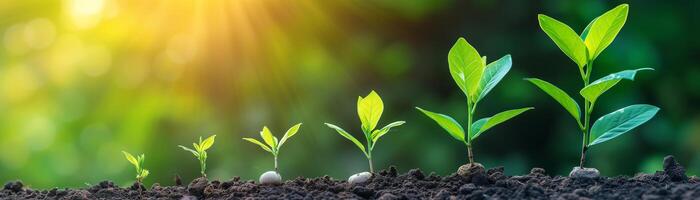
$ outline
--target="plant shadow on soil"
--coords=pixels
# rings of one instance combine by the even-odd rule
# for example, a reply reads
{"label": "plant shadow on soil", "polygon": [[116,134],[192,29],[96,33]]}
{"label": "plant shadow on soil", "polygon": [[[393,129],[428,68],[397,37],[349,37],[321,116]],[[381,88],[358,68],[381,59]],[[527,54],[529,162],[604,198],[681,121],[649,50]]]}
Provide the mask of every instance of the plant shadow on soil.
{"label": "plant shadow on soil", "polygon": [[620,176],[616,177],[574,178],[546,175],[545,169],[533,168],[529,174],[518,176],[504,176],[504,167],[498,167],[467,176],[453,174],[442,177],[434,174],[426,175],[417,168],[400,175],[394,167],[376,173],[368,182],[350,185],[345,181],[335,180],[327,176],[316,178],[298,178],[287,181],[280,185],[261,185],[251,181],[243,181],[236,177],[228,181],[209,181],[205,178],[196,179],[186,186],[176,179],[176,186],[161,186],[156,183],[149,190],[139,184],[126,188],[121,188],[106,180],[89,188],[37,190],[24,187],[20,181],[8,182],[0,192],[0,199],[382,199],[386,200],[391,199],[700,199],[700,180],[695,177],[688,178],[685,174],[685,169],[670,156],[664,159],[664,170],[651,174],[639,174],[633,177]]}

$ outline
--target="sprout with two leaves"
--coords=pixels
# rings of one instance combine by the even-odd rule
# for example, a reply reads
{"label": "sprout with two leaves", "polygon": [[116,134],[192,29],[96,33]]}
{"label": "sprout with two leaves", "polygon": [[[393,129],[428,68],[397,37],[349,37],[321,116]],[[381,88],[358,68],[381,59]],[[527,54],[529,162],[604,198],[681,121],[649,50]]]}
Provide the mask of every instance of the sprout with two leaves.
{"label": "sprout with two leaves", "polygon": [[135,167],[136,171],[136,176],[137,184],[142,182],[149,174],[148,170],[143,168],[143,165],[145,160],[145,156],[146,155],[142,154],[136,157],[129,153],[125,151],[122,151],[122,152],[127,160]]}
{"label": "sprout with two leaves", "polygon": [[206,162],[208,155],[206,151],[207,150],[213,146],[215,139],[216,135],[213,135],[202,141],[202,137],[199,137],[199,142],[197,143],[193,143],[194,150],[181,145],[177,145],[182,149],[190,152],[199,160],[200,164],[200,172],[202,176],[202,177],[206,177],[205,171],[206,169]]}
{"label": "sprout with two leaves", "polygon": [[275,184],[277,183],[281,183],[281,177],[278,172],[278,157],[280,149],[284,143],[298,132],[302,123],[298,123],[287,130],[281,140],[274,136],[269,129],[265,126],[260,133],[261,138],[263,139],[264,143],[252,138],[243,138],[243,139],[259,146],[264,150],[271,153],[274,158],[274,171],[269,171],[262,174],[260,178],[260,183],[266,184],[269,183]]}
{"label": "sprout with two leaves", "polygon": [[405,123],[404,121],[397,121],[389,124],[380,129],[376,129],[379,121],[383,112],[384,106],[383,102],[379,95],[375,91],[371,91],[366,97],[358,97],[357,106],[357,110],[361,123],[361,127],[365,140],[366,146],[361,142],[346,131],[335,125],[328,123],[324,123],[329,127],[336,130],[339,134],[354,143],[365,155],[368,160],[370,172],[364,172],[356,174],[350,177],[349,182],[354,183],[364,182],[369,179],[374,171],[372,160],[372,152],[377,141],[383,136],[389,132],[391,128],[399,126]]}
{"label": "sprout with two leaves", "polygon": [[594,169],[584,169],[585,158],[588,148],[619,136],[648,121],[659,111],[659,107],[643,104],[631,105],[600,117],[591,127],[590,122],[591,114],[600,96],[622,80],[634,80],[636,73],[645,70],[654,70],[650,68],[643,68],[632,70],[625,70],[611,74],[594,81],[590,82],[594,62],[604,49],[610,45],[626,21],[629,8],[628,4],[622,4],[592,20],[579,35],[567,25],[543,14],[538,15],[538,20],[541,28],[554,42],[562,52],[574,61],[578,67],[583,86],[579,92],[584,102],[583,112],[577,102],[565,92],[552,84],[536,78],[525,79],[532,83],[556,100],[576,120],[583,137],[581,155],[578,166],[572,172],[572,176],[580,170],[587,170],[592,171],[592,176],[597,176],[598,172]]}

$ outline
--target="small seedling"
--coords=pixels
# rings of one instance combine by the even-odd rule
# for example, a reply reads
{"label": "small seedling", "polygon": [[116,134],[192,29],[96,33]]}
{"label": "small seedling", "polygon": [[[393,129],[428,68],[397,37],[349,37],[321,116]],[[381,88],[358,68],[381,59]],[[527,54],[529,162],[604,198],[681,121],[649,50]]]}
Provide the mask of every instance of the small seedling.
{"label": "small seedling", "polygon": [[383,102],[379,95],[375,91],[371,91],[366,97],[358,97],[357,106],[358,115],[361,122],[361,130],[363,131],[366,141],[366,147],[358,140],[350,134],[341,128],[335,125],[328,123],[324,123],[329,127],[336,130],[340,135],[353,142],[364,153],[368,160],[369,164],[370,172],[374,172],[372,160],[372,152],[378,139],[390,131],[391,128],[399,126],[405,123],[404,121],[398,121],[391,123],[380,129],[376,129],[378,123],[383,112],[384,106]]}
{"label": "small seedling", "polygon": [[200,172],[202,176],[202,177],[206,177],[205,171],[206,169],[206,161],[208,156],[206,150],[207,150],[213,146],[215,139],[216,135],[213,135],[202,141],[202,137],[199,137],[199,143],[193,143],[194,150],[191,149],[181,145],[177,145],[181,148],[192,153],[199,160],[200,164]]}
{"label": "small seedling", "polygon": [[474,160],[472,150],[473,141],[480,135],[487,130],[516,116],[524,112],[534,108],[530,107],[510,110],[502,112],[490,117],[480,119],[472,123],[478,103],[497,85],[510,69],[512,64],[511,56],[507,55],[487,65],[486,57],[481,57],[474,47],[473,47],[463,38],[459,38],[450,50],[448,54],[448,61],[450,72],[458,86],[467,97],[467,127],[466,132],[456,120],[449,116],[443,114],[431,112],[417,107],[416,108],[432,119],[452,136],[456,139],[465,143],[467,147],[469,164],[473,164]]}
{"label": "small seedling", "polygon": [[136,171],[136,176],[137,182],[141,183],[149,174],[148,170],[143,168],[143,165],[145,160],[145,156],[144,154],[138,155],[140,156],[135,157],[131,154],[125,151],[122,151],[122,152],[127,160],[135,167]]}
{"label": "small seedling", "polygon": [[265,126],[260,133],[261,137],[265,143],[263,143],[255,139],[251,138],[244,138],[242,139],[258,145],[264,150],[269,152],[273,155],[274,159],[274,168],[276,172],[278,169],[278,157],[281,146],[290,138],[296,134],[300,128],[303,123],[298,123],[287,130],[281,140],[274,136],[269,129]]}
{"label": "small seedling", "polygon": [[648,68],[642,68],[634,70],[626,70],[611,74],[592,82],[589,81],[592,73],[594,61],[606,47],[610,45],[626,21],[629,8],[628,4],[622,4],[596,18],[590,22],[580,35],[573,31],[568,25],[542,14],[538,15],[539,23],[542,29],[566,55],[576,63],[583,82],[583,87],[579,92],[584,101],[583,120],[582,122],[579,104],[565,92],[552,84],[536,78],[525,79],[532,83],[556,100],[560,104],[573,116],[583,134],[582,150],[579,167],[584,168],[585,156],[588,148],[619,136],[648,121],[658,112],[659,108],[651,105],[639,104],[626,107],[600,117],[590,128],[590,117],[597,100],[605,92],[624,79],[633,80],[638,71],[654,69]]}

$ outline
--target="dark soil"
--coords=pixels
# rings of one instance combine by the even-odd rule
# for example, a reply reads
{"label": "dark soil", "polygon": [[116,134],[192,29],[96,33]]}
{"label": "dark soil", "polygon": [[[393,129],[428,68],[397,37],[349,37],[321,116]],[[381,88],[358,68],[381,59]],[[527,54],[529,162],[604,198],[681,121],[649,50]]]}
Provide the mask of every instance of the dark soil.
{"label": "dark soil", "polygon": [[90,188],[38,190],[26,188],[19,181],[7,183],[0,192],[0,199],[386,199],[559,199],[700,199],[700,180],[694,177],[688,178],[685,174],[685,169],[670,156],[664,159],[664,171],[659,171],[654,174],[640,174],[633,177],[625,177],[573,178],[547,175],[544,169],[534,167],[529,174],[521,176],[504,176],[503,167],[493,168],[467,177],[455,174],[443,177],[433,174],[427,175],[416,169],[400,174],[392,167],[376,174],[368,182],[349,186],[346,181],[335,180],[327,176],[313,179],[301,178],[287,181],[280,185],[260,185],[252,181],[242,181],[237,178],[227,181],[209,181],[204,178],[198,178],[186,186],[179,184],[175,186],[162,186],[155,184],[149,189],[145,189],[141,184],[135,184],[128,188],[121,188],[106,180]]}

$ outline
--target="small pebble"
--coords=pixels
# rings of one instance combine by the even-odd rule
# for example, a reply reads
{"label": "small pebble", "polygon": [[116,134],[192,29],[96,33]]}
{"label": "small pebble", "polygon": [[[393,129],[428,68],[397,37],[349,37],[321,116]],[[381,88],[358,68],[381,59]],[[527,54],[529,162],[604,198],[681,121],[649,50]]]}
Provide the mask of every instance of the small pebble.
{"label": "small pebble", "polygon": [[275,171],[267,171],[260,176],[259,181],[262,184],[278,184],[282,183],[282,179],[280,174]]}
{"label": "small pebble", "polygon": [[362,173],[355,174],[349,177],[348,182],[348,183],[352,184],[356,184],[365,182],[371,178],[372,176],[372,174],[368,172],[360,172]]}
{"label": "small pebble", "polygon": [[578,167],[574,167],[572,171],[570,172],[569,176],[573,178],[595,178],[600,176],[600,172],[597,169],[593,168],[581,168],[577,166]]}

